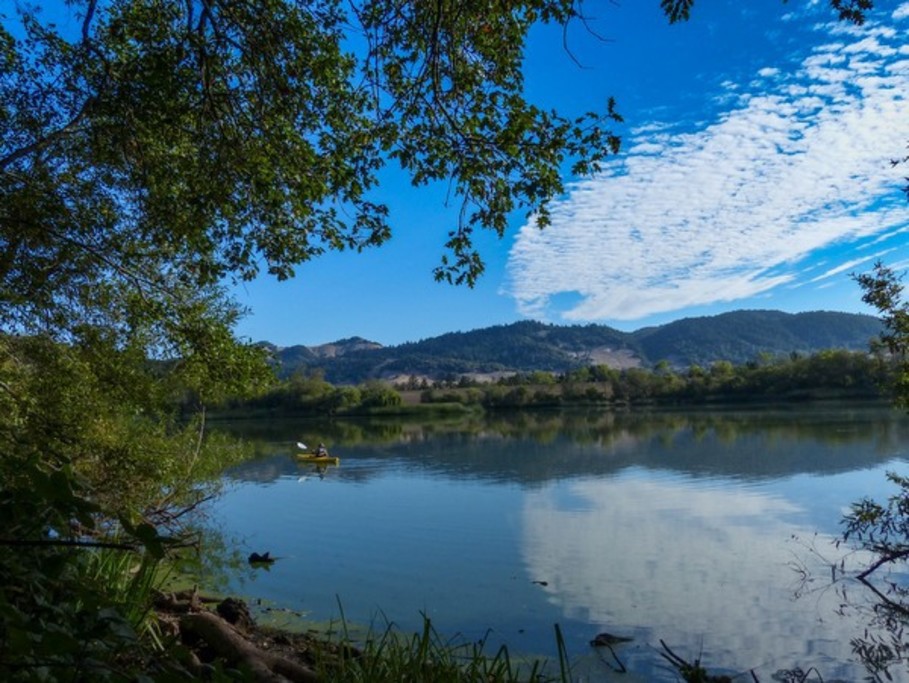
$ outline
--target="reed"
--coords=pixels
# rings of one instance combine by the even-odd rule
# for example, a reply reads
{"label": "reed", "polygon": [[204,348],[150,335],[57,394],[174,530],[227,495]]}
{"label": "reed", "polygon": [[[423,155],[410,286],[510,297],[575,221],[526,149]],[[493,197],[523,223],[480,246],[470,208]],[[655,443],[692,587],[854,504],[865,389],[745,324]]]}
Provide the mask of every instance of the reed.
{"label": "reed", "polygon": [[340,625],[337,631],[339,642],[334,650],[341,653],[341,657],[322,658],[318,666],[320,677],[328,683],[401,683],[399,681],[445,683],[465,683],[479,681],[490,683],[517,683],[570,682],[570,668],[558,627],[556,627],[560,669],[554,677],[547,672],[547,662],[539,660],[528,661],[513,659],[505,645],[492,652],[487,651],[488,635],[479,641],[465,641],[457,637],[445,639],[434,627],[430,619],[424,614],[421,632],[410,634],[402,633],[388,621],[379,632],[370,626],[361,647],[357,647],[342,610]]}
{"label": "reed", "polygon": [[149,553],[129,550],[103,548],[92,551],[83,571],[83,579],[102,587],[111,604],[116,606],[120,617],[125,620],[138,636],[150,638],[156,646],[161,647],[152,608],[152,594],[167,578],[160,561]]}

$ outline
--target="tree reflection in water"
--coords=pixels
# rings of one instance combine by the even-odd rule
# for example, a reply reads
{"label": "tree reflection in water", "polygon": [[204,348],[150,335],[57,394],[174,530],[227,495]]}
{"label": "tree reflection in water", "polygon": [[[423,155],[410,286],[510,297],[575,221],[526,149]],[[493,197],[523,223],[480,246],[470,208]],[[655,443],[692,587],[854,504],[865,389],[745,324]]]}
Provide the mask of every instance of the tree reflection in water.
{"label": "tree reflection in water", "polygon": [[[854,610],[866,614],[868,625],[864,632],[850,641],[854,653],[861,659],[873,681],[906,679],[909,675],[909,635],[905,632],[909,621],[909,573],[906,562],[909,557],[909,479],[892,472],[887,475],[889,480],[898,490],[883,504],[867,497],[854,503],[844,519],[845,528],[840,541],[862,554],[865,560],[859,569],[845,576],[838,586],[843,599],[843,610]],[[861,586],[862,591],[847,591],[847,586]]]}

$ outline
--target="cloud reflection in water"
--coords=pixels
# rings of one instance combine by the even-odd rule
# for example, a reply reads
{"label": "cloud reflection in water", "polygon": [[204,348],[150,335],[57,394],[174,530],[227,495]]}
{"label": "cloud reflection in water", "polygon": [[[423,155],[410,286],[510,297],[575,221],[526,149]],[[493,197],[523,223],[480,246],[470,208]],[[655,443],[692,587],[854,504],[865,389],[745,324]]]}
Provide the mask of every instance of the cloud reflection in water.
{"label": "cloud reflection in water", "polygon": [[[863,670],[840,664],[850,658],[849,639],[861,633],[861,626],[833,614],[838,600],[835,590],[818,590],[795,600],[800,578],[792,562],[815,562],[820,577],[824,567],[796,537],[811,540],[815,531],[800,524],[801,506],[755,487],[745,488],[718,480],[700,480],[632,469],[613,479],[584,478],[555,482],[527,494],[522,514],[524,530],[522,548],[529,575],[547,579],[546,590],[566,619],[586,620],[599,629],[635,632],[636,638],[659,648],[660,638],[691,659],[701,655],[705,664],[742,670],[753,668],[765,678],[779,669],[816,664],[830,658],[823,675],[858,675]],[[818,536],[813,543],[830,560],[837,554],[828,536]]]}

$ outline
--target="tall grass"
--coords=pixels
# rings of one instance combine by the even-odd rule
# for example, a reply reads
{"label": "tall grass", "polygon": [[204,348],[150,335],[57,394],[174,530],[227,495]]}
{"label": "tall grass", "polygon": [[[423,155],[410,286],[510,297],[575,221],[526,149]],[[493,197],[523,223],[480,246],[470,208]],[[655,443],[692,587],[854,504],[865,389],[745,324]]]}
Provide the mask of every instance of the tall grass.
{"label": "tall grass", "polygon": [[150,638],[160,649],[161,645],[152,610],[152,593],[164,583],[166,575],[159,560],[149,553],[118,549],[104,548],[92,551],[84,570],[83,579],[102,588],[109,601],[118,608],[119,616],[125,620],[138,636]]}
{"label": "tall grass", "polygon": [[390,622],[378,633],[371,627],[364,639],[362,649],[353,648],[354,639],[342,611],[339,633],[341,656],[329,659],[325,657],[318,663],[319,675],[328,683],[398,683],[402,682],[465,683],[479,681],[490,683],[541,683],[549,681],[570,682],[570,672],[561,634],[556,627],[560,664],[559,674],[554,676],[547,674],[545,661],[513,660],[504,645],[493,653],[486,653],[487,637],[477,642],[465,642],[456,638],[446,639],[438,633],[427,616],[423,615],[423,627],[420,632],[411,634],[400,633]]}

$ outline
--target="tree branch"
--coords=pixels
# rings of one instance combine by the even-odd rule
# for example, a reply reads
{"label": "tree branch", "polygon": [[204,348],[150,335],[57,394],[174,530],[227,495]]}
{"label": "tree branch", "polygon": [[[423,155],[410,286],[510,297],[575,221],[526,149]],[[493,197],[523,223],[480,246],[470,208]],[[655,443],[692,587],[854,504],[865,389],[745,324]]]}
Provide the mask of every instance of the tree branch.
{"label": "tree branch", "polygon": [[899,551],[890,552],[885,554],[880,557],[862,572],[857,575],[857,579],[864,582],[867,577],[879,568],[884,565],[891,562],[909,557],[909,548],[905,548]]}
{"label": "tree branch", "polygon": [[0,171],[4,171],[14,163],[20,159],[30,155],[43,149],[55,141],[70,134],[75,131],[88,112],[91,105],[93,105],[95,100],[94,96],[89,96],[75,116],[64,126],[41,137],[29,144],[15,150],[0,159]]}
{"label": "tree branch", "polygon": [[89,28],[96,10],[97,4],[97,0],[89,0],[86,10],[86,14],[83,20],[81,33],[83,41],[86,45],[90,43]]}
{"label": "tree branch", "polygon": [[909,607],[893,600],[884,594],[867,580],[861,576],[857,579],[870,590],[889,608],[905,616],[909,616]]}

